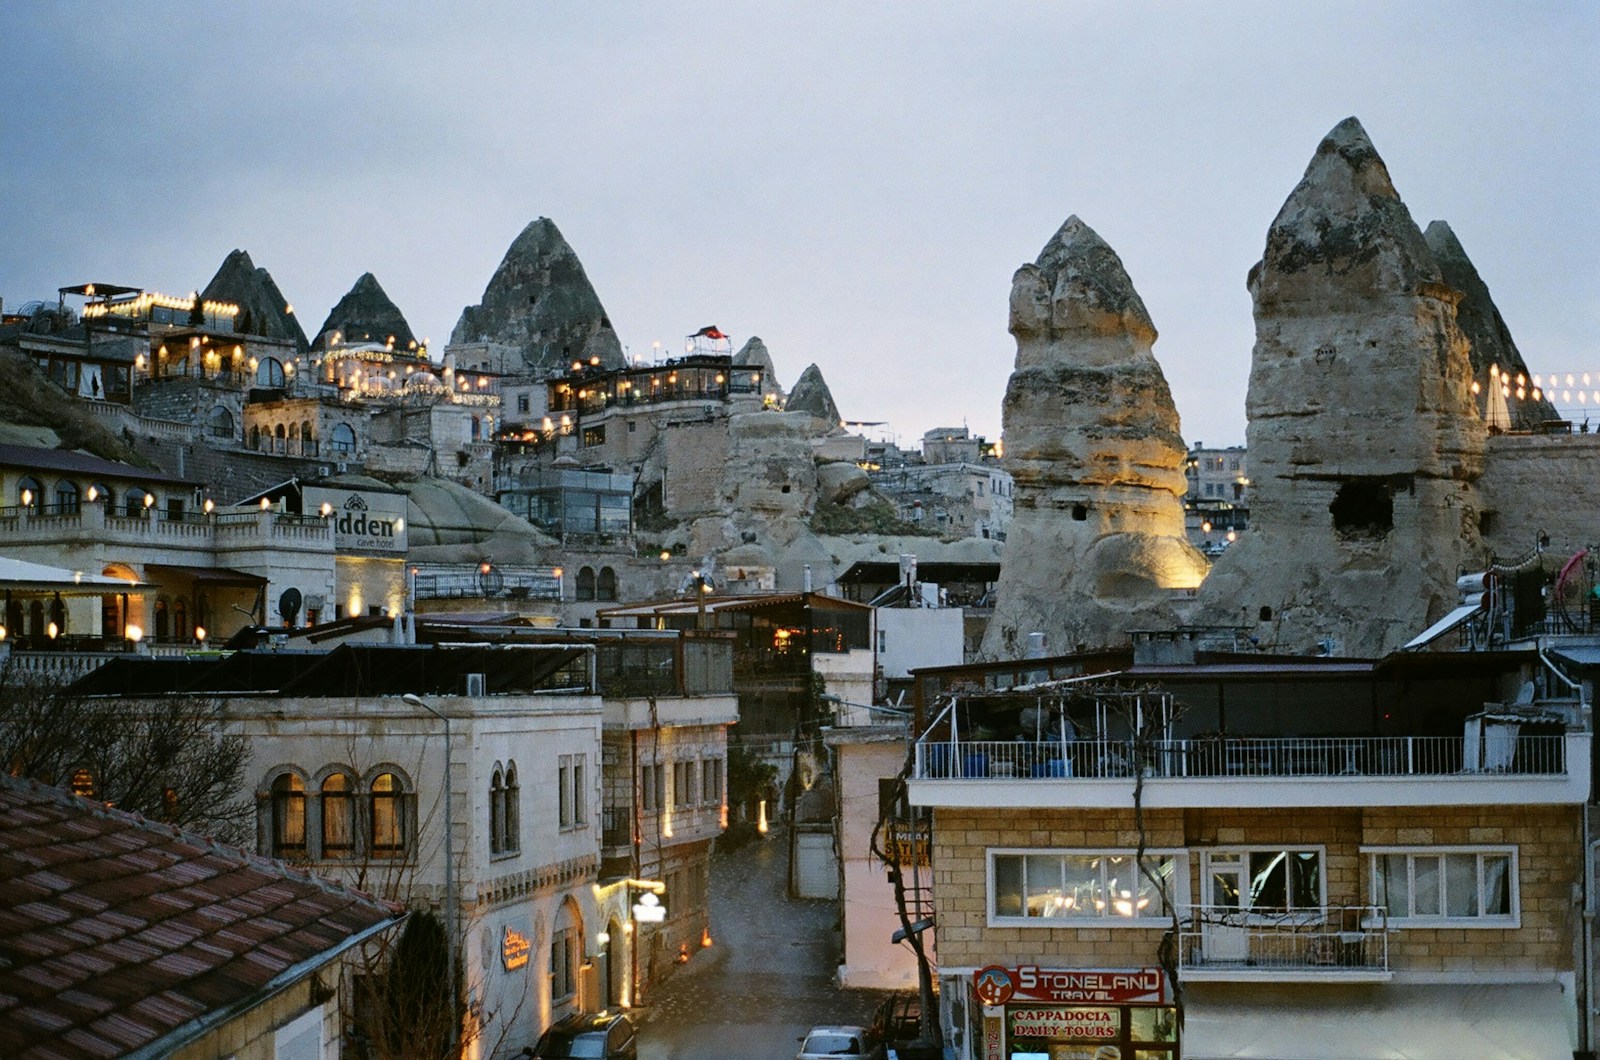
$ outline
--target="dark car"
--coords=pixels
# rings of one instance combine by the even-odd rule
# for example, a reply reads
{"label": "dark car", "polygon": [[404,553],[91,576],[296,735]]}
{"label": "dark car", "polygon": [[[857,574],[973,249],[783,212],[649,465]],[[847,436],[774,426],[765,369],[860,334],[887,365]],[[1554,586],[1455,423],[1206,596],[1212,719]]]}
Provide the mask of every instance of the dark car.
{"label": "dark car", "polygon": [[580,1014],[568,1017],[551,1026],[540,1039],[532,1054],[536,1060],[566,1060],[570,1058],[585,1058],[589,1060],[637,1060],[638,1043],[635,1028],[626,1015]]}

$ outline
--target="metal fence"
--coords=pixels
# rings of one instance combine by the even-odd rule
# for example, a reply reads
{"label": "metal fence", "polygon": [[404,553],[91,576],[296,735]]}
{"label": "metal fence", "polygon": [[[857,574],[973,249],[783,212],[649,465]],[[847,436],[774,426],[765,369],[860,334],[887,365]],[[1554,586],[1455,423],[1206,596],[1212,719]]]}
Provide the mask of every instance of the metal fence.
{"label": "metal fence", "polygon": [[1385,906],[1329,906],[1319,910],[1241,909],[1235,907],[1191,906],[1179,935],[1179,965],[1181,969],[1270,969],[1333,972],[1387,971],[1389,964],[1387,919]]}
{"label": "metal fence", "polygon": [[1462,737],[1397,736],[1393,737],[1245,738],[1219,737],[1158,741],[1140,747],[1131,741],[923,741],[916,746],[916,779],[1013,778],[1017,779],[1108,778],[1133,776],[1141,767],[1146,776],[1169,778],[1236,776],[1297,777],[1470,775],[1474,774],[1563,775],[1567,772],[1565,736],[1558,735],[1488,735],[1472,742]]}

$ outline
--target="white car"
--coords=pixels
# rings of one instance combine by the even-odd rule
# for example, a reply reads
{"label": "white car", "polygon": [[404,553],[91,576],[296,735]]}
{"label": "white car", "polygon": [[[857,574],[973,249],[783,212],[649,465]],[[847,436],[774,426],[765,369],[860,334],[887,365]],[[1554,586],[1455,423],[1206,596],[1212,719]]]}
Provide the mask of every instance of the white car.
{"label": "white car", "polygon": [[853,1025],[825,1025],[813,1027],[803,1039],[795,1060],[816,1060],[844,1056],[863,1057],[869,1060],[884,1060],[885,1054],[882,1045],[873,1041],[866,1028]]}

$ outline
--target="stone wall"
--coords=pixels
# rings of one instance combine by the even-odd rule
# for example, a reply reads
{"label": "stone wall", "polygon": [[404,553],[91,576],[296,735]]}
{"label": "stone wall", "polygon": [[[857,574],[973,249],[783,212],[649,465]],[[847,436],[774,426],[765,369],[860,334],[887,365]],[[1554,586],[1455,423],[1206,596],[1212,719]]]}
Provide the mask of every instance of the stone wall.
{"label": "stone wall", "polygon": [[1530,551],[1539,532],[1550,535],[1550,551],[1565,557],[1597,540],[1595,513],[1600,504],[1600,433],[1567,435],[1496,435],[1488,439],[1484,474],[1481,480],[1484,547],[1502,558],[1514,558]]}

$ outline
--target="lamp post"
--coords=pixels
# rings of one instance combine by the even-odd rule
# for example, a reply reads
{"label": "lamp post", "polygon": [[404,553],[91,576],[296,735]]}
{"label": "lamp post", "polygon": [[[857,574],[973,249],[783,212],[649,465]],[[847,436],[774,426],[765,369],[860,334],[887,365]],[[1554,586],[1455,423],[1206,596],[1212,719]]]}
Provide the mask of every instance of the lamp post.
{"label": "lamp post", "polygon": [[444,727],[446,758],[444,772],[445,797],[444,802],[445,821],[444,846],[446,877],[446,914],[449,925],[450,950],[448,967],[450,1008],[450,1043],[452,1055],[458,1054],[459,1031],[457,965],[461,952],[455,866],[453,851],[452,747],[450,719],[416,695],[407,692],[402,698],[407,704],[424,710],[441,721]]}

